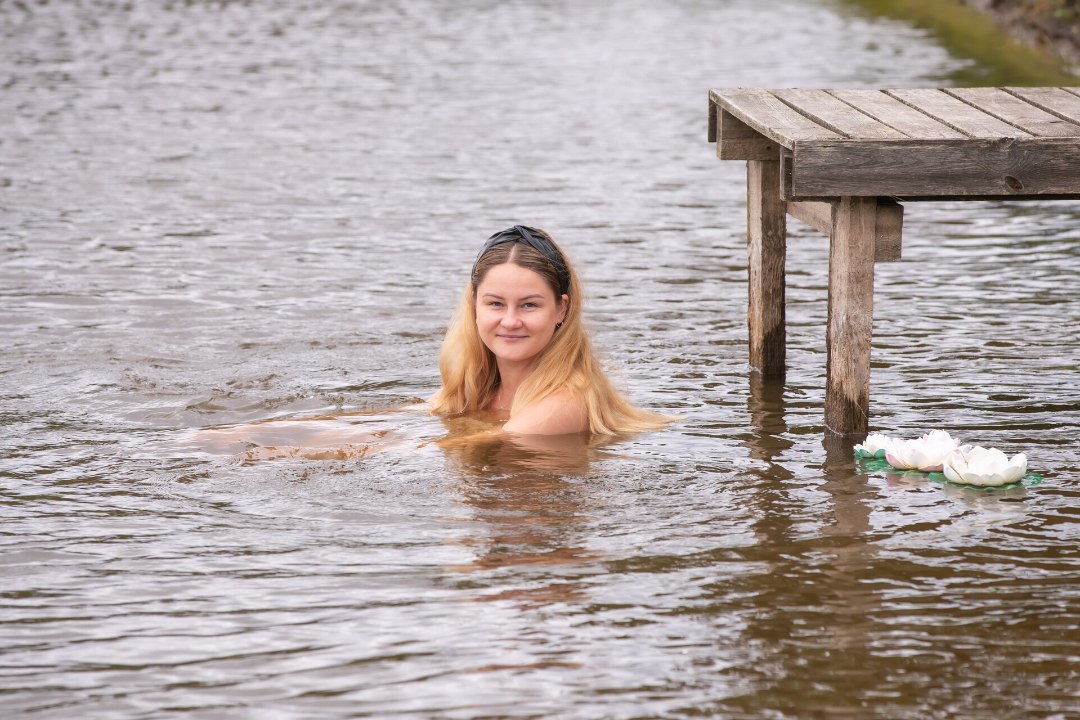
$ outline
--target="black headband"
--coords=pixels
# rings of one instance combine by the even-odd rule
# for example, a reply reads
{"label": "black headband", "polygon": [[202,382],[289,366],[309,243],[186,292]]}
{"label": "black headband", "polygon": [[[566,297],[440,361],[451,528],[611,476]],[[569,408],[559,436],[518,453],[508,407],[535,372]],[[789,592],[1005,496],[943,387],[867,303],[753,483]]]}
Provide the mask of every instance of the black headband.
{"label": "black headband", "polygon": [[550,261],[555,268],[560,287],[560,295],[568,293],[570,281],[569,271],[562,255],[545,233],[534,228],[520,225],[516,225],[512,227],[494,234],[487,240],[477,256],[473,266],[473,274],[475,274],[476,265],[486,252],[496,245],[514,242],[520,242],[534,249]]}

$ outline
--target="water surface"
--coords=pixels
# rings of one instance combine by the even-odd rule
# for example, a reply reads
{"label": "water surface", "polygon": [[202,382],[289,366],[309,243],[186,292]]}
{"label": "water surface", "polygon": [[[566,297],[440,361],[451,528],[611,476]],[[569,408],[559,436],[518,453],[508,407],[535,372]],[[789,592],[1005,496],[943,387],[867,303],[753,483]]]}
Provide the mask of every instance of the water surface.
{"label": "water surface", "polygon": [[[705,137],[710,86],[872,87],[948,84],[971,63],[950,56],[923,32],[828,0],[563,2],[111,3],[0,4],[0,315],[4,344],[1,373],[0,698],[9,716],[42,718],[455,717],[1069,717],[1080,713],[1080,493],[1077,489],[1080,204],[909,204],[903,262],[876,268],[871,428],[909,437],[942,427],[966,441],[1028,454],[1040,485],[984,492],[858,467],[847,445],[822,441],[827,240],[791,221],[788,266],[789,375],[783,384],[757,382],[746,367],[744,168],[717,160]],[[435,391],[438,346],[477,247],[490,232],[518,222],[549,228],[580,268],[589,292],[585,312],[610,368],[637,403],[683,417],[668,430],[565,453],[495,445],[453,451],[435,442],[456,429],[405,406]],[[245,461],[184,446],[190,432],[238,423],[339,413],[359,437],[380,433],[380,453],[342,460]]]}

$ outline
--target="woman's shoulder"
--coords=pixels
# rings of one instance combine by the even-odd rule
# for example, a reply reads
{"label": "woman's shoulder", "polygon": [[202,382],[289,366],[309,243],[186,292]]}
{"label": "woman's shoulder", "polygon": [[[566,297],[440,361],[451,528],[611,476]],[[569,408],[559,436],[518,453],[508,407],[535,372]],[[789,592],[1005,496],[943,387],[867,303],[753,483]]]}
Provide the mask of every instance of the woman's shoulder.
{"label": "woman's shoulder", "polygon": [[587,407],[583,398],[564,386],[531,403],[514,414],[502,428],[507,432],[525,435],[559,435],[583,432],[589,430],[589,419]]}

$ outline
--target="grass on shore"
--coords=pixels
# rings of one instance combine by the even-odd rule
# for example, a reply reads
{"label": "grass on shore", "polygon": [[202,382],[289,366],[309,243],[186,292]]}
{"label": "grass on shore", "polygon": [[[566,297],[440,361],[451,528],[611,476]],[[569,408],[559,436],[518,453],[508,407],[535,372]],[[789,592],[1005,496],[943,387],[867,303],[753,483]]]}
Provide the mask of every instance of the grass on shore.
{"label": "grass on shore", "polygon": [[910,21],[936,35],[953,55],[975,61],[973,66],[962,69],[941,80],[955,86],[1029,86],[1080,85],[1080,78],[1067,72],[1058,59],[1024,43],[1006,33],[998,27],[990,16],[954,0],[841,0],[847,4],[859,7],[872,14]]}

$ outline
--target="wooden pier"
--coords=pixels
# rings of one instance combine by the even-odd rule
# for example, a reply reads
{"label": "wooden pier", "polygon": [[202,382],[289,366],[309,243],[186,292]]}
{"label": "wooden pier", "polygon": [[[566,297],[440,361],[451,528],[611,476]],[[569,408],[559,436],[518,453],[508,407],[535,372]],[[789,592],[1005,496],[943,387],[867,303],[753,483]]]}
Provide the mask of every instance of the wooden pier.
{"label": "wooden pier", "polygon": [[863,434],[868,430],[874,263],[900,260],[904,202],[924,200],[1080,199],[1080,87],[861,90],[857,89],[711,89],[708,134],[722,160],[747,160],[747,192],[749,287],[749,349],[751,368],[765,376],[781,377],[785,371],[785,309],[786,215],[791,215],[830,236],[825,423],[830,432],[845,435]]}

